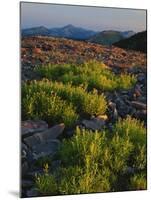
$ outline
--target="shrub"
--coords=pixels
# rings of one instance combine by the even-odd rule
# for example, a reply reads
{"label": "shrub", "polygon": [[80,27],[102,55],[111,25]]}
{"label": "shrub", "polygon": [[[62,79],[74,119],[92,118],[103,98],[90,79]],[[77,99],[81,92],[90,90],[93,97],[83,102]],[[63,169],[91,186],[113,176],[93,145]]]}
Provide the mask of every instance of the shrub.
{"label": "shrub", "polygon": [[142,145],[146,144],[146,129],[144,128],[144,124],[138,120],[134,118],[131,118],[129,115],[127,118],[123,120],[121,119],[116,123],[114,131],[119,133],[118,134],[122,136],[122,137],[129,136],[131,141],[135,144],[137,145],[138,144]]}
{"label": "shrub", "polygon": [[138,120],[129,116],[127,118],[123,120],[121,119],[117,122],[115,126],[115,130],[121,137],[125,138],[129,137],[129,138],[133,145],[134,146],[133,151],[130,158],[130,162],[131,166],[135,168],[137,170],[145,170],[146,168],[147,163],[146,158],[146,150],[147,152],[146,145],[147,138],[146,135],[146,129],[144,126],[143,122],[141,122]]}
{"label": "shrub", "polygon": [[128,89],[132,87],[136,82],[136,77],[134,75],[122,74],[121,74],[119,78],[118,80],[117,78],[117,82],[119,89]]}
{"label": "shrub", "polygon": [[[128,117],[127,119],[118,121],[114,127],[118,128],[113,130],[112,137],[109,137],[111,134],[108,134],[107,129],[103,132],[81,129],[77,127],[75,133],[72,138],[63,140],[57,155],[57,159],[61,160],[61,165],[59,169],[53,175],[55,182],[57,185],[57,194],[74,194],[95,192],[118,191],[127,188],[127,184],[129,183],[128,187],[132,190],[138,189],[142,189],[146,187],[145,176],[146,172],[144,167],[146,164],[144,158],[145,154],[145,150],[142,146],[138,147],[132,136],[138,128],[138,126],[141,127],[139,134],[144,134],[144,128],[142,124],[138,121],[134,119]],[[133,162],[141,174],[143,174],[142,176],[134,175],[133,176],[129,174],[126,178],[126,181],[124,178],[127,174],[127,167],[131,165],[130,161],[133,158]],[[47,189],[45,190],[48,191],[49,189],[49,195],[52,195],[52,192],[46,184]],[[50,181],[52,178],[52,174],[50,174]],[[134,153],[138,152],[138,157]],[[122,185],[120,189],[119,189],[118,185]],[[45,175],[42,176],[45,178]]]}
{"label": "shrub", "polygon": [[55,123],[63,122],[68,126],[72,126],[75,122],[77,120],[78,116],[76,113],[75,108],[70,104],[61,99],[61,98],[51,91],[49,93],[41,88],[37,81],[28,85],[29,84],[24,84],[22,89],[23,93],[22,98],[22,115],[24,119],[42,119],[48,121],[46,122]]}
{"label": "shrub", "polygon": [[88,61],[90,62],[87,62],[77,66],[73,64],[69,65],[70,64],[58,65],[51,65],[39,67],[36,68],[36,71],[42,76],[40,77],[51,79],[49,80],[54,80],[61,81],[66,84],[70,83],[77,86],[81,84],[88,85],[88,88],[92,90],[94,88],[105,91],[112,91],[116,89],[118,90],[121,89],[128,89],[132,87],[136,82],[136,78],[133,74],[132,76],[127,74],[115,75],[106,65],[101,62],[92,61]]}
{"label": "shrub", "polygon": [[[80,86],[78,87],[74,87],[70,84],[64,85],[61,83],[55,82],[51,82],[47,80],[43,80],[41,81],[34,81],[30,83],[30,85],[25,84],[23,87],[23,96],[22,94],[23,100],[23,106],[27,104],[28,106],[28,110],[24,109],[24,106],[23,109],[23,113],[33,113],[33,106],[37,97],[38,96],[40,100],[42,100],[41,98],[46,99],[42,101],[50,101],[46,104],[50,106],[52,106],[48,104],[53,100],[53,97],[55,93],[55,98],[61,103],[57,103],[60,104],[64,107],[63,108],[67,107],[67,109],[60,110],[60,112],[64,114],[63,116],[68,116],[68,114],[70,115],[66,120],[67,122],[70,121],[70,116],[74,118],[78,118],[75,116],[75,112],[74,108],[81,113],[81,112],[90,115],[99,114],[103,114],[106,110],[107,104],[104,95],[98,95],[97,92],[87,92],[85,87]],[[42,113],[47,115],[49,113],[44,113],[44,109],[43,111],[40,106],[37,105],[37,110],[39,109]],[[34,95],[37,95],[35,99],[33,99]],[[54,106],[55,109],[57,109],[57,106]],[[41,106],[42,102],[40,102]]]}
{"label": "shrub", "polygon": [[[61,194],[77,194],[84,193],[101,192],[110,191],[110,184],[108,178],[99,173],[98,166],[94,163],[95,164],[91,166],[91,169],[88,169],[86,170],[83,168],[78,167],[78,166],[66,168],[61,169],[61,173],[59,173],[63,176],[59,185],[59,190]],[[84,166],[87,168],[90,166]]]}
{"label": "shrub", "polygon": [[62,144],[60,147],[59,154],[60,158],[64,164],[65,166],[70,164],[71,165],[77,165],[75,164],[81,165],[83,166],[85,162],[87,154],[89,156],[92,162],[96,162],[99,160],[101,152],[102,149],[105,144],[105,136],[104,134],[100,134],[97,130],[94,134],[92,131],[83,129],[82,130],[77,127],[75,135],[69,140],[64,139]]}
{"label": "shrub", "polygon": [[54,176],[49,174],[48,169],[48,164],[44,165],[44,174],[40,175],[36,175],[35,180],[36,187],[37,187],[39,192],[43,195],[50,195],[48,194],[54,195],[58,193],[57,188],[57,184]]}
{"label": "shrub", "polygon": [[132,190],[146,190],[147,188],[147,179],[145,174],[138,174],[134,175],[132,178],[131,176],[130,183],[129,189]]}
{"label": "shrub", "polygon": [[109,146],[110,144],[109,151],[110,155],[110,159],[108,160],[107,165],[110,166],[111,170],[116,174],[118,174],[122,173],[126,170],[129,158],[133,149],[133,144],[130,142],[129,137],[125,138],[120,137],[117,133],[116,133],[111,140]]}

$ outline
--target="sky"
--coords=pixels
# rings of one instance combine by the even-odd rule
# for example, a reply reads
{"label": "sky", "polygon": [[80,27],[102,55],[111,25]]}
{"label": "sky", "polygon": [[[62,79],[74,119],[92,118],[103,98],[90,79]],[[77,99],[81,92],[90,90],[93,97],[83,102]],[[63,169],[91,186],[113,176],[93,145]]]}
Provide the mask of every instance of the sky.
{"label": "sky", "polygon": [[71,24],[75,26],[96,31],[111,30],[117,30],[121,31],[132,30],[136,32],[140,32],[141,31],[146,30],[146,10],[126,9],[112,8],[94,7],[63,5],[33,3],[29,3],[21,2],[21,28],[27,28],[39,26],[44,26],[48,28],[61,27]]}

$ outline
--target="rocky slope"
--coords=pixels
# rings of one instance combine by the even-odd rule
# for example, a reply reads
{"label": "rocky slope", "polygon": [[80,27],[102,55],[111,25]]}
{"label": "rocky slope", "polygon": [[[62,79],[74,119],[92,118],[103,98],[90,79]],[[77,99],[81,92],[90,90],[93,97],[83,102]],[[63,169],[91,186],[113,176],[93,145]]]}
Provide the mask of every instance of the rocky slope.
{"label": "rocky slope", "polygon": [[[135,86],[128,90],[112,91],[114,92],[105,91],[104,94],[106,96],[108,109],[105,115],[101,116],[92,116],[89,118],[80,119],[78,123],[79,127],[84,127],[91,130],[102,130],[104,127],[111,131],[115,122],[120,118],[124,118],[129,115],[143,121],[146,126],[147,110],[147,77],[146,58],[146,54],[130,50],[126,50],[116,47],[110,48],[106,46],[84,42],[47,37],[31,37],[27,38],[23,38],[21,42],[21,52],[22,82],[38,78],[33,70],[36,65],[45,65],[49,63],[54,63],[58,64],[65,63],[82,63],[86,61],[96,59],[94,60],[102,61],[110,67],[115,74],[120,74],[124,72],[131,74],[136,75],[137,79]],[[42,120],[31,120],[22,121],[22,126],[21,147],[22,151],[21,155],[22,171],[22,197],[31,197],[39,195],[39,194],[35,187],[34,183],[35,173],[43,173],[37,162],[40,159],[45,159],[47,156],[52,157],[57,152],[59,145],[64,137],[71,137],[75,131],[67,128],[63,123],[54,125],[55,124],[49,124],[41,119]],[[51,164],[53,170],[57,169],[61,164],[61,160],[54,160]],[[132,167],[129,171],[135,171]]]}
{"label": "rocky slope", "polygon": [[21,42],[21,51],[22,73],[22,79],[28,79],[32,75],[31,70],[37,65],[44,65],[49,63],[53,63],[57,64],[62,63],[80,63],[91,60],[95,59],[104,63],[111,67],[118,68],[124,68],[136,66],[146,66],[146,54],[134,51],[129,50],[125,50],[117,47],[113,47],[109,48],[109,47],[97,44],[93,44],[88,42],[76,41],[67,39],[63,39],[50,37],[42,37],[35,37],[23,38]]}

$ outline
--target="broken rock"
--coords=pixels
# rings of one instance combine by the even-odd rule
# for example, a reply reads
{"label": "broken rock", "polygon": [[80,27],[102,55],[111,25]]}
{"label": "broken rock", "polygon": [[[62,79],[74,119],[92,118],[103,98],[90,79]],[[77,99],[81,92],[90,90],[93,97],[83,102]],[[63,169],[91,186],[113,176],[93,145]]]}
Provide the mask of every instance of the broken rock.
{"label": "broken rock", "polygon": [[37,132],[41,132],[47,129],[48,129],[48,125],[45,121],[39,120],[26,120],[28,121],[23,121],[21,127],[22,125],[22,135],[23,139],[25,137],[31,136],[33,133]]}
{"label": "broken rock", "polygon": [[40,144],[47,143],[47,141],[55,139],[62,134],[65,127],[65,126],[63,123],[58,125],[51,127],[53,128],[50,128],[43,132],[37,133],[32,136],[25,138],[24,141],[30,148],[34,148],[34,146],[36,146]]}
{"label": "broken rock", "polygon": [[105,121],[101,119],[97,118],[94,118],[90,120],[83,120],[82,123],[86,128],[91,129],[95,131],[96,130],[102,130],[105,124]]}

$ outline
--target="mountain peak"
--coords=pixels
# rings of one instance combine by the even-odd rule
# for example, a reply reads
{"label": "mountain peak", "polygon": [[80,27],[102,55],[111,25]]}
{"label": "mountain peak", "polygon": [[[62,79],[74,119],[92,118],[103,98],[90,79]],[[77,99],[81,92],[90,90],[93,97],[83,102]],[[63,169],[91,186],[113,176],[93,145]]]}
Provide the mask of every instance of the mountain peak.
{"label": "mountain peak", "polygon": [[64,28],[74,28],[76,27],[71,24],[69,24],[63,27]]}

